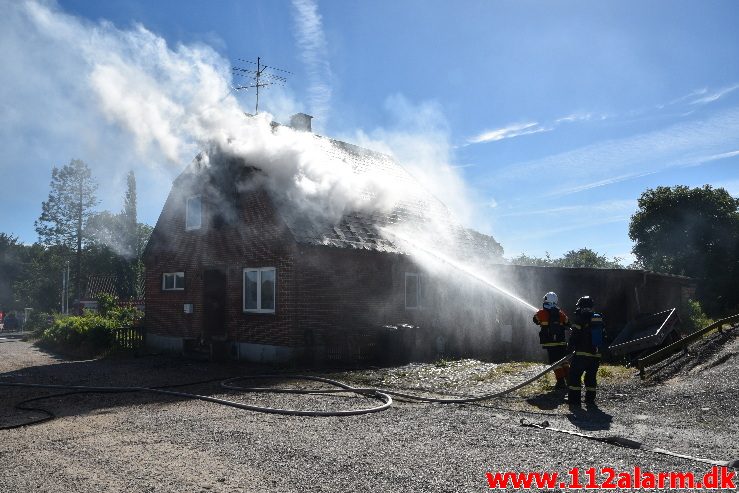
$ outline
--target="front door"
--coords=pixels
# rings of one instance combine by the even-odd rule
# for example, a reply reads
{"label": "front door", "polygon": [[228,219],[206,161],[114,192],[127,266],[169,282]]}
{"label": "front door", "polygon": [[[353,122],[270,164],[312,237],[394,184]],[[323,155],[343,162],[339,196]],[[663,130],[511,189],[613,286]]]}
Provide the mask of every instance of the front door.
{"label": "front door", "polygon": [[206,340],[221,339],[225,338],[226,332],[225,328],[226,316],[226,276],[223,271],[216,269],[209,269],[204,271],[203,280],[204,280],[203,303],[204,308],[203,317],[203,333]]}

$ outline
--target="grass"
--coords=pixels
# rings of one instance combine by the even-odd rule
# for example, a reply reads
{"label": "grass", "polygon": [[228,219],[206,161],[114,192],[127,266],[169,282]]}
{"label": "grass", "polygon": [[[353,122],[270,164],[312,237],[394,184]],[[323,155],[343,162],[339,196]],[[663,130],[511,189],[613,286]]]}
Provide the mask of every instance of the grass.
{"label": "grass", "polygon": [[502,376],[506,376],[514,374],[519,374],[537,364],[532,362],[505,362],[507,363],[502,363],[485,373],[473,375],[472,379],[477,382],[483,382],[491,380],[497,380]]}
{"label": "grass", "polygon": [[634,377],[634,369],[619,365],[603,364],[599,367],[597,375],[600,380],[606,382],[623,382]]}

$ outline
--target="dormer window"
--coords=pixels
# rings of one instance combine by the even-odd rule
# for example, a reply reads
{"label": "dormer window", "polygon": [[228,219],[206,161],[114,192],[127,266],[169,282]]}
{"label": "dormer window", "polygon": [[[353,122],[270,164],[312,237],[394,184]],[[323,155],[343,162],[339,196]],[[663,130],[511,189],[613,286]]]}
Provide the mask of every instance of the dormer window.
{"label": "dormer window", "polygon": [[186,204],[186,230],[195,230],[201,228],[202,220],[202,205],[201,196],[198,195],[188,198]]}

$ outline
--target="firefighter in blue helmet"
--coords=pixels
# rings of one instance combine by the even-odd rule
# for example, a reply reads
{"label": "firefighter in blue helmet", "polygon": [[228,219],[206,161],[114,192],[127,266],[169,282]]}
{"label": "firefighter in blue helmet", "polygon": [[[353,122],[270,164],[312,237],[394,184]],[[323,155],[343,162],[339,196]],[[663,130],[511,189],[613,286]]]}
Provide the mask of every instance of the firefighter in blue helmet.
{"label": "firefighter in blue helmet", "polygon": [[[539,337],[541,346],[547,351],[549,363],[552,364],[565,357],[567,353],[567,344],[565,336],[565,329],[569,326],[570,322],[565,312],[559,309],[558,304],[558,298],[555,292],[548,292],[543,299],[543,308],[536,313],[533,317],[533,322],[540,327]],[[554,369],[556,380],[555,388],[559,390],[563,390],[567,388],[565,378],[567,375],[569,366],[567,362]]]}
{"label": "firefighter in blue helmet", "polygon": [[568,403],[571,408],[579,408],[581,404],[581,395],[583,375],[586,393],[585,400],[587,405],[595,405],[597,382],[597,373],[601,358],[601,351],[604,344],[604,338],[605,334],[603,318],[601,314],[594,312],[594,302],[589,296],[583,296],[577,301],[575,313],[571,325],[572,331],[568,346],[569,351],[575,351],[568,377],[569,390],[568,395]]}

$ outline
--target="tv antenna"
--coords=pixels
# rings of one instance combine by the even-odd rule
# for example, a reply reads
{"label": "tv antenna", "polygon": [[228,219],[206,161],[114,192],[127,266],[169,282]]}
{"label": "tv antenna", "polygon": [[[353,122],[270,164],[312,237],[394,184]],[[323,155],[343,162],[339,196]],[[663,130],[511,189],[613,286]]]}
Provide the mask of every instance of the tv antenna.
{"label": "tv antenna", "polygon": [[248,60],[238,59],[239,62],[246,63],[257,66],[255,68],[232,67],[233,75],[250,79],[253,83],[249,85],[244,85],[234,86],[234,90],[246,90],[254,88],[256,92],[255,114],[258,114],[259,100],[259,89],[268,86],[275,85],[284,86],[287,81],[286,76],[274,72],[285,74],[292,74],[291,72],[262,64],[260,56],[256,62]]}

